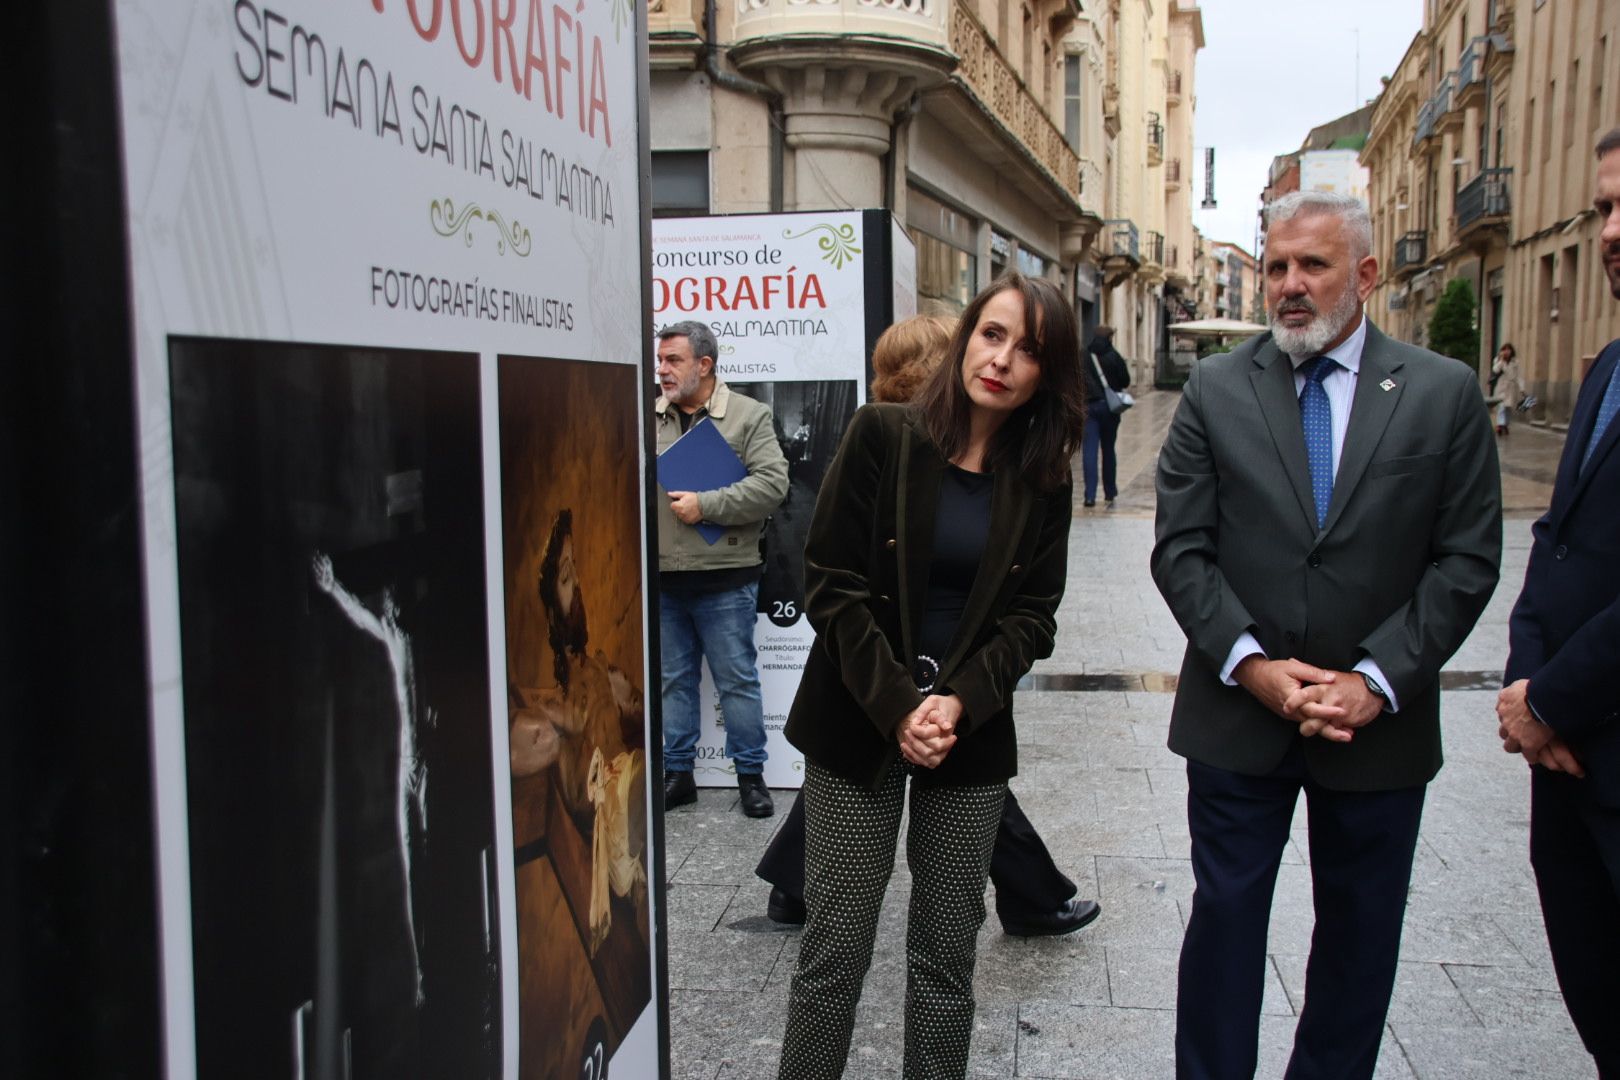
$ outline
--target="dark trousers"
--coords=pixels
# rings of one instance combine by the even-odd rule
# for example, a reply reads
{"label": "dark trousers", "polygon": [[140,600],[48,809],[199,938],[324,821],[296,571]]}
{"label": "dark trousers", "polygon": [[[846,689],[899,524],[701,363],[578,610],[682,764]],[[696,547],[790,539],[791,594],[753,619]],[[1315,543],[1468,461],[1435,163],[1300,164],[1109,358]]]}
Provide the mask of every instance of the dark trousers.
{"label": "dark trousers", "polygon": [[[1057,867],[1045,845],[1009,790],[1005,797],[988,872],[996,890],[996,909],[999,918],[1051,914],[1077,894],[1077,886]],[[801,900],[804,894],[805,823],[802,794],[794,804],[756,867],[755,875]]]}
{"label": "dark trousers", "polygon": [[1084,501],[1094,503],[1098,484],[1098,460],[1100,451],[1103,493],[1106,500],[1117,497],[1116,473],[1117,469],[1115,446],[1121,418],[1109,410],[1104,399],[1088,403],[1083,435],[1082,462]]}
{"label": "dark trousers", "polygon": [[1532,769],[1532,807],[1530,851],[1555,969],[1570,1017],[1604,1080],[1620,1079],[1620,1028],[1614,1023],[1614,1003],[1620,999],[1620,810],[1595,804],[1590,797],[1589,781],[1537,767]]}
{"label": "dark trousers", "polygon": [[1305,999],[1286,1076],[1291,1079],[1372,1077],[1395,976],[1406,897],[1425,791],[1423,786],[1384,792],[1343,792],[1324,789],[1305,775],[1303,754],[1296,748],[1274,774],[1261,777],[1246,776],[1188,761],[1188,809],[1195,891],[1180,959],[1176,1044],[1177,1077],[1217,1080],[1255,1075],[1270,910],[1279,865],[1300,789],[1307,801],[1315,923],[1306,976]]}

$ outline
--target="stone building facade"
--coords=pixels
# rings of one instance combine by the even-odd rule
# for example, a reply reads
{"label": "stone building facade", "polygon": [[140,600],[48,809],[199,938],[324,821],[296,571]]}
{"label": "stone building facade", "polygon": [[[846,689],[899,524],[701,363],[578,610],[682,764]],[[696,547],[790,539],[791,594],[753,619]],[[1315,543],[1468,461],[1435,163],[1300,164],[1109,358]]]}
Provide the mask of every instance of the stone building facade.
{"label": "stone building facade", "polygon": [[1582,375],[1603,344],[1620,334],[1620,312],[1609,295],[1597,247],[1599,225],[1591,208],[1595,141],[1620,119],[1620,5],[1610,0],[1424,0],[1424,23],[1378,100],[1362,160],[1370,170],[1369,199],[1381,272],[1370,306],[1374,321],[1404,340],[1425,344],[1435,302],[1449,280],[1465,277],[1479,301],[1481,376],[1501,343],[1514,343],[1529,387],[1541,402],[1533,418],[1559,424],[1566,422]]}
{"label": "stone building facade", "polygon": [[[713,214],[882,207],[893,211],[918,247],[918,310],[954,313],[1006,266],[1053,279],[1075,300],[1087,329],[1104,320],[1119,328],[1118,344],[1148,381],[1165,324],[1165,285],[1191,286],[1193,246],[1185,177],[1171,188],[1163,170],[1168,145],[1183,169],[1190,163],[1193,65],[1202,40],[1201,14],[1189,4],[1126,0],[650,0],[652,195],[655,215]],[[1179,93],[1171,95],[1171,71],[1180,73]]]}

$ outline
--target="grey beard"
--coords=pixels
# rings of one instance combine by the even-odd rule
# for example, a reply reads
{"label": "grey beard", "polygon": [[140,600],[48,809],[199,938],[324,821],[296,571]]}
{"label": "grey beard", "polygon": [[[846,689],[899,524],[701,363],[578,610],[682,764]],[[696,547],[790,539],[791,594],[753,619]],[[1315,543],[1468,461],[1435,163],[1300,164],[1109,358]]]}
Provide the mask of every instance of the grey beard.
{"label": "grey beard", "polygon": [[1272,333],[1274,342],[1280,350],[1296,358],[1309,358],[1318,355],[1357,316],[1359,301],[1353,286],[1347,285],[1334,307],[1326,313],[1318,313],[1317,317],[1304,327],[1296,330],[1281,325],[1273,313]]}

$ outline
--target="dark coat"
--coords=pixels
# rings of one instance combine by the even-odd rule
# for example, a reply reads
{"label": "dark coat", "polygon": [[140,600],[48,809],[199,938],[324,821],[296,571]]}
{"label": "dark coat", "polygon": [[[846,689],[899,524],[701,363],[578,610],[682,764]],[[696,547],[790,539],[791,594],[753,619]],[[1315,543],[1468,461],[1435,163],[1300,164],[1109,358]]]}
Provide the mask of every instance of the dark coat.
{"label": "dark coat", "polygon": [[[874,785],[899,756],[898,725],[923,700],[910,675],[916,633],[924,614],[937,502],[946,462],[909,405],[866,405],[856,413],[823,483],[805,548],[806,612],[816,634],[786,727],[788,740],[819,765],[853,782]],[[1071,484],[1049,493],[1038,492],[1011,467],[995,472],[987,548],[950,649],[942,660],[935,693],[957,695],[964,707],[955,745],[939,768],[917,770],[917,783],[950,785],[991,784],[1016,774],[1017,750],[1011,707],[1015,683],[1053,648],[1056,610],[1065,588],[1068,534],[1073,514]]]}
{"label": "dark coat", "polygon": [[1085,400],[1090,403],[1104,398],[1102,384],[1097,375],[1097,367],[1100,366],[1109,386],[1116,391],[1127,389],[1131,382],[1129,367],[1112,343],[1110,338],[1095,335],[1087,348],[1088,355],[1082,359],[1082,367],[1085,384]]}
{"label": "dark coat", "polygon": [[1536,522],[1524,586],[1512,613],[1506,681],[1530,678],[1529,701],[1537,716],[1566,741],[1587,770],[1587,785],[1600,803],[1620,806],[1620,695],[1614,676],[1620,669],[1620,420],[1612,421],[1583,473],[1581,465],[1602,398],[1620,358],[1620,340],[1604,349],[1583,383],[1568,430],[1549,511]]}
{"label": "dark coat", "polygon": [[1375,660],[1395,693],[1400,712],[1377,717],[1346,744],[1304,738],[1305,763],[1314,780],[1333,790],[1389,790],[1425,784],[1441,766],[1439,671],[1471,631],[1497,583],[1501,546],[1500,478],[1492,430],[1474,372],[1464,364],[1388,338],[1369,323],[1341,459],[1324,528],[1318,528],[1292,366],[1268,333],[1195,364],[1159,459],[1153,577],[1188,639],[1172,714],[1169,745],[1178,754],[1231,772],[1265,776],[1301,739],[1296,725],[1272,714],[1243,688],[1225,685],[1218,673],[1243,631],[1252,632],[1266,655],[1347,672],[1366,655]]}

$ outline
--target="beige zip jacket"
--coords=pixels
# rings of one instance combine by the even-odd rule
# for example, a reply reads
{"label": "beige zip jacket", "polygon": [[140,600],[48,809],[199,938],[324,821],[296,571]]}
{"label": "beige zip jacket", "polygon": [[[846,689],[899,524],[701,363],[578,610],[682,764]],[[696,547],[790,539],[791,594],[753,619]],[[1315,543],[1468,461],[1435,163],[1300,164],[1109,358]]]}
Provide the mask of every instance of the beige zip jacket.
{"label": "beige zip jacket", "polygon": [[[788,492],[788,466],[773,428],[771,411],[762,403],[731,390],[719,379],[708,402],[692,418],[693,424],[708,416],[748,470],[748,476],[732,485],[699,493],[699,503],[705,521],[727,528],[716,544],[710,546],[694,527],[681,523],[670,510],[667,492],[659,485],[657,512],[659,571],[703,571],[760,564],[759,539],[764,519],[780,505]],[[661,394],[655,405],[656,445],[660,454],[683,434],[676,408]]]}

